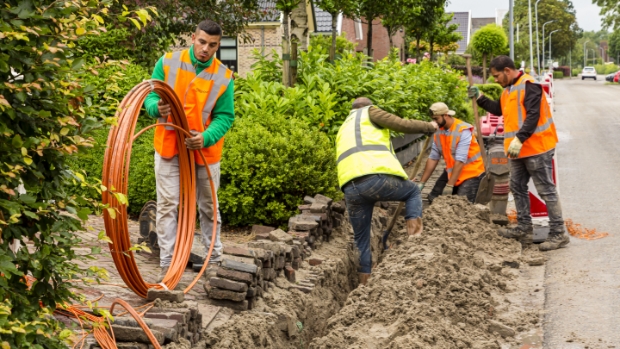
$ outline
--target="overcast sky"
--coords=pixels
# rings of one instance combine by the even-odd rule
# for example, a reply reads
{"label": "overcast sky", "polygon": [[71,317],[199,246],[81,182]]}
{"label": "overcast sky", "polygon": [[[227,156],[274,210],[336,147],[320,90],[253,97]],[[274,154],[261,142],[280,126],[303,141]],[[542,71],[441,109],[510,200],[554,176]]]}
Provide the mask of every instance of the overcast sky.
{"label": "overcast sky", "polygon": [[[450,5],[447,7],[448,11],[463,11],[472,10],[472,17],[495,17],[495,9],[509,9],[509,0],[450,0]],[[592,0],[571,0],[576,10],[578,23],[580,27],[586,31],[597,31],[601,29],[601,19],[599,14],[600,8],[596,5],[592,4]],[[535,0],[532,0],[532,13],[534,9]],[[532,16],[534,19],[534,12]]]}

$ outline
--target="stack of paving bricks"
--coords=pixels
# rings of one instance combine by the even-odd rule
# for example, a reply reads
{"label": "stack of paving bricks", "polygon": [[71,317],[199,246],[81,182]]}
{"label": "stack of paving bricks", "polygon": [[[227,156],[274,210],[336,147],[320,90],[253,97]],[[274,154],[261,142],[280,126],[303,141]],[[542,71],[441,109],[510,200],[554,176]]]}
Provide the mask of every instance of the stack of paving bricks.
{"label": "stack of paving bricks", "polygon": [[304,199],[305,204],[298,207],[302,214],[289,218],[289,233],[294,236],[306,241],[311,249],[318,247],[324,241],[329,241],[333,229],[340,226],[344,218],[345,207],[340,203],[336,203],[332,205],[332,199],[322,195],[317,194],[314,198],[307,196]]}
{"label": "stack of paving bricks", "polygon": [[275,287],[275,279],[283,274],[293,287],[305,292],[311,291],[310,285],[300,285],[296,281],[295,271],[299,269],[303,260],[311,255],[312,249],[323,241],[327,241],[334,227],[338,227],[344,218],[344,205],[340,203],[331,204],[333,200],[322,195],[317,195],[313,198],[307,196],[304,200],[306,204],[299,207],[302,213],[289,220],[289,233],[282,230],[264,226],[254,226],[252,231],[257,240],[243,245],[236,245],[226,244],[223,251],[222,263],[218,269],[215,277],[210,278],[206,288],[209,297],[214,305],[225,306],[239,311],[252,309],[257,298],[262,296],[263,292],[268,292],[271,287]]}

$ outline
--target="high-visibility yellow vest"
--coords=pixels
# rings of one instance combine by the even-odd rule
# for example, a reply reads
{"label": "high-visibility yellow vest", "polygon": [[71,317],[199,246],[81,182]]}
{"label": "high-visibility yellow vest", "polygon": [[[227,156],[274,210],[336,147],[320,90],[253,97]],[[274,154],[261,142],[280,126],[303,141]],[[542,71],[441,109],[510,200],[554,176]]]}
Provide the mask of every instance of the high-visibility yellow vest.
{"label": "high-visibility yellow vest", "polygon": [[[504,119],[504,145],[506,153],[510,144],[524,123],[526,115],[524,104],[526,83],[534,83],[534,79],[528,74],[523,74],[513,86],[505,88],[501,96],[500,102]],[[545,93],[543,91],[540,106],[540,117],[535,132],[524,142],[520,152],[518,158],[523,158],[541,154],[555,148],[558,140],[556,131],[550,107],[547,101]]]}
{"label": "high-visibility yellow vest", "polygon": [[[166,53],[164,57],[163,66],[166,83],[173,88],[177,96],[183,104],[190,129],[195,130],[202,133],[208,127],[212,120],[211,113],[218,99],[226,90],[232,78],[232,72],[222,63],[217,58],[213,58],[211,65],[198,74],[191,62],[189,49],[181,51]],[[178,154],[176,132],[174,128],[167,126],[157,126],[155,131],[154,146],[158,154],[164,158],[171,158]],[[224,141],[223,136],[217,143],[207,148],[202,148],[201,150],[209,164],[218,163],[221,158]],[[158,123],[172,122],[170,118],[159,117]],[[204,165],[201,157],[197,153],[195,159],[198,165]]]}
{"label": "high-visibility yellow vest", "polygon": [[454,117],[454,121],[449,130],[437,130],[434,136],[434,141],[439,151],[444,158],[449,179],[451,178],[453,168],[456,162],[454,156],[463,131],[469,129],[472,133],[472,137],[468,152],[467,160],[455,184],[457,186],[461,184],[468,179],[478,177],[485,172],[484,165],[481,155],[481,150],[475,135],[473,126]]}
{"label": "high-visibility yellow vest", "polygon": [[408,177],[397,158],[393,150],[388,129],[380,129],[371,122],[369,115],[369,106],[352,111],[340,128],[336,140],[337,160],[338,180],[341,188],[352,179],[371,174],[388,174],[407,179]]}

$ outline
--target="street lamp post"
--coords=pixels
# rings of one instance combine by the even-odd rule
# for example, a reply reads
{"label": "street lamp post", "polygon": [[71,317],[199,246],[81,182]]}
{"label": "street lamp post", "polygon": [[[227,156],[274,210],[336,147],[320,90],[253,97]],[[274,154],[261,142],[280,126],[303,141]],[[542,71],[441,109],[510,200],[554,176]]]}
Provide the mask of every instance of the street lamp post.
{"label": "street lamp post", "polygon": [[509,29],[510,33],[509,40],[510,53],[510,57],[514,62],[514,12],[513,10],[514,0],[509,0]]}
{"label": "street lamp post", "polygon": [[552,34],[561,30],[558,29],[557,30],[551,31],[549,34],[549,58],[551,61],[552,64],[552,54],[551,56],[552,51],[551,42],[552,44],[551,37],[552,39]]}
{"label": "street lamp post", "polygon": [[531,0],[528,0],[528,6],[529,26],[529,36],[530,56],[530,74],[533,74],[534,70],[533,63],[533,50],[532,29],[532,19],[531,4]]}
{"label": "street lamp post", "polygon": [[539,29],[537,11],[537,7],[538,3],[542,0],[537,0],[535,4],[535,14],[536,30],[536,34],[537,54],[537,63],[539,72],[541,70],[540,59],[540,52],[539,33]]}
{"label": "street lamp post", "polygon": [[586,49],[586,45],[589,41],[590,40],[586,40],[583,45],[584,47],[584,63],[583,68],[584,66],[584,69],[587,64],[587,56],[588,54]]}
{"label": "street lamp post", "polygon": [[550,20],[552,21],[545,22],[542,27],[543,27],[542,34],[543,41],[542,44],[542,59],[544,65],[545,49],[545,26],[550,23],[556,22],[556,20]]}

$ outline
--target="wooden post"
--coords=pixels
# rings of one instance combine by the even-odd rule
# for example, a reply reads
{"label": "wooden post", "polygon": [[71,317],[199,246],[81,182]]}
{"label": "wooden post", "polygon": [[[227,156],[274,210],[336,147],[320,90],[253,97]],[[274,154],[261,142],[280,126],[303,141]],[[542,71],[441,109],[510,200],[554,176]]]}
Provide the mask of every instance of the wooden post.
{"label": "wooden post", "polygon": [[298,44],[296,40],[293,40],[291,44],[291,51],[290,70],[291,78],[290,82],[290,86],[292,87],[296,85],[297,78],[298,60]]}

